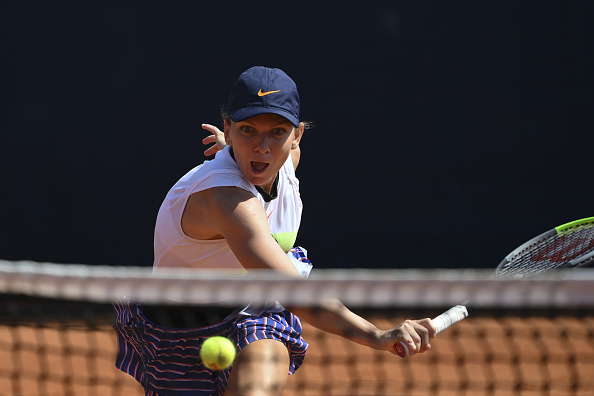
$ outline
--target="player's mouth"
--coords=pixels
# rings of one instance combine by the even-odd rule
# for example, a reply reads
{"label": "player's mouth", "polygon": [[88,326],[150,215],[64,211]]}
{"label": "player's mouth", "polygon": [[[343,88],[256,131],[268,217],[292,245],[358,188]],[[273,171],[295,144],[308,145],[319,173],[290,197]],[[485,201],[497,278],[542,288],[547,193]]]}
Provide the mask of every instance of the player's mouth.
{"label": "player's mouth", "polygon": [[252,171],[257,174],[261,173],[265,171],[269,165],[269,163],[264,162],[252,161],[250,162],[252,170]]}

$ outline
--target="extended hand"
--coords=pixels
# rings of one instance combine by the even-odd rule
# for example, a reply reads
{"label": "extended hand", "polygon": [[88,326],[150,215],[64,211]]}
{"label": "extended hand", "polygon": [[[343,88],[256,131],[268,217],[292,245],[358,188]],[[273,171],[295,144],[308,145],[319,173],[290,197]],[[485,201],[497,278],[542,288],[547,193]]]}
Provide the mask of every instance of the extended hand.
{"label": "extended hand", "polygon": [[219,151],[223,149],[226,145],[224,134],[220,129],[215,126],[208,124],[202,124],[202,128],[212,133],[201,141],[205,145],[213,144],[209,147],[204,151],[204,156],[210,156],[215,154]]}

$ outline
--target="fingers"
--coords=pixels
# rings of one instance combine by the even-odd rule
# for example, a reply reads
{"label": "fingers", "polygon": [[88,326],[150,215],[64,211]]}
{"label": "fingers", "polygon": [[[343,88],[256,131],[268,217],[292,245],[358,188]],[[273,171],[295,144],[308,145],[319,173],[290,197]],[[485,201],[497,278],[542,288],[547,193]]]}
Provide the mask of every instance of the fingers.
{"label": "fingers", "polygon": [[216,141],[216,137],[213,135],[209,135],[202,140],[203,144],[208,144],[215,143]]}
{"label": "fingers", "polygon": [[407,347],[408,351],[411,356],[416,354],[425,352],[431,348],[430,339],[434,337],[436,332],[435,326],[434,326],[429,318],[418,320],[406,320],[399,326],[400,334],[396,336],[398,341],[402,341]]}
{"label": "fingers", "polygon": [[212,133],[212,134],[221,133],[220,129],[213,125],[209,124],[202,124],[201,127],[206,130]]}
{"label": "fingers", "polygon": [[434,338],[435,337],[437,333],[437,329],[432,320],[433,319],[427,318],[415,321],[420,325],[426,328],[429,332],[429,336],[430,338]]}
{"label": "fingers", "polygon": [[212,145],[204,151],[204,156],[210,156],[215,154],[221,150],[225,147],[225,140],[224,133],[218,128],[210,124],[201,124],[202,128],[210,132],[211,134],[204,138],[202,141],[204,145]]}
{"label": "fingers", "polygon": [[214,145],[205,150],[204,153],[205,156],[210,156],[216,154],[219,150],[219,148],[215,145]]}
{"label": "fingers", "polygon": [[202,140],[203,145],[215,144],[205,150],[204,153],[205,156],[210,156],[215,154],[218,150],[218,148],[216,144],[216,137],[214,134],[210,135],[209,135]]}
{"label": "fingers", "polygon": [[429,330],[418,322],[412,320],[408,320],[404,322],[408,333],[408,339],[406,340],[409,348],[410,354],[413,355],[422,351],[420,350],[425,350],[427,345],[429,345]]}

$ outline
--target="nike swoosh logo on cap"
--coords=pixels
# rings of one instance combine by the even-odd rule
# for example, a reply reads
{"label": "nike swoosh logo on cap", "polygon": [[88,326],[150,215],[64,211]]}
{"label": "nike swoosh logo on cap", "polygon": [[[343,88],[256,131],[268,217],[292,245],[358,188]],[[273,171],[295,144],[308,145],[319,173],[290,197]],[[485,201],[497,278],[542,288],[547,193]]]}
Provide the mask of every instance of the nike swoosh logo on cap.
{"label": "nike swoosh logo on cap", "polygon": [[280,90],[272,91],[262,92],[261,88],[258,93],[258,96],[265,96],[273,93],[280,92]]}

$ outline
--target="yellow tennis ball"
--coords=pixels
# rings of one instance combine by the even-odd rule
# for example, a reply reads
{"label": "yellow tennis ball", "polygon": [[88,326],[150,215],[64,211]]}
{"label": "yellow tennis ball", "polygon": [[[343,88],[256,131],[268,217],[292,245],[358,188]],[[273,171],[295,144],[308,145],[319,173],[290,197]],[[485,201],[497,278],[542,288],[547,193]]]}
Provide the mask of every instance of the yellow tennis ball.
{"label": "yellow tennis ball", "polygon": [[236,354],[236,348],[232,341],[224,337],[218,336],[213,336],[204,341],[200,349],[200,357],[205,366],[212,370],[222,370],[228,368],[234,361]]}

